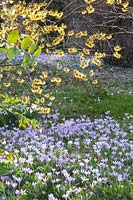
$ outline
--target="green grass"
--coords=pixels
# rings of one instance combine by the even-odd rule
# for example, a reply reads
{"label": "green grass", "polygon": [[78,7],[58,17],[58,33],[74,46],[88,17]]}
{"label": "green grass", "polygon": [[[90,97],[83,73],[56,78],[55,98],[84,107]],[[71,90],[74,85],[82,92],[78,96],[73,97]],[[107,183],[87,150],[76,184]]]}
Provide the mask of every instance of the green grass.
{"label": "green grass", "polygon": [[[82,115],[86,115],[90,117],[90,118],[94,118],[104,116],[107,111],[110,111],[110,114],[113,118],[121,121],[124,117],[126,113],[133,114],[133,96],[126,93],[113,94],[113,96],[110,91],[108,93],[107,90],[102,89],[98,94],[92,96],[87,94],[83,85],[82,85],[78,82],[71,84],[73,83],[71,83],[67,85],[61,85],[56,88],[50,88],[52,89],[47,92],[52,92],[55,97],[56,97],[52,105],[51,109],[54,110],[58,110],[60,114],[60,119],[65,118],[77,118]],[[15,120],[13,115],[12,117],[10,112],[9,115],[1,116],[0,117],[0,124],[3,125],[7,123],[11,125],[14,120]],[[33,117],[37,117],[39,116],[35,114],[35,112]],[[29,116],[28,112],[26,116]],[[30,113],[30,118],[32,117]]]}
{"label": "green grass", "polygon": [[[133,87],[132,86],[132,81],[131,76],[132,70],[127,70],[125,74],[126,74],[125,78],[121,79],[112,78],[106,79],[101,78],[100,83],[100,90],[97,88],[93,88],[88,84],[88,88],[91,94],[92,95],[88,95],[84,86],[80,82],[73,80],[71,82],[69,75],[65,75],[65,81],[59,86],[49,85],[45,92],[50,93],[56,97],[52,105],[52,110],[58,110],[60,114],[60,119],[65,118],[73,118],[71,117],[77,118],[81,115],[86,115],[92,118],[104,116],[107,111],[110,111],[110,115],[116,119],[122,120],[126,113],[133,114],[133,96],[131,95]],[[15,120],[14,116],[9,112],[9,114],[4,116],[0,113],[0,125],[4,125],[4,124],[8,123],[12,124]],[[24,87],[19,89],[19,94],[23,93],[23,89],[27,89],[27,85],[24,85]],[[16,92],[17,86],[14,84],[12,90]],[[34,116],[30,114],[30,118],[39,116],[34,112]],[[60,72],[59,75],[63,77],[64,72]],[[107,69],[103,69],[102,73],[105,73]],[[122,77],[125,72],[122,72]],[[27,114],[28,118],[29,116],[28,112]],[[96,91],[96,93],[93,92]]]}
{"label": "green grass", "polygon": [[105,112],[110,111],[111,116],[112,116],[117,119],[118,118],[123,118],[125,114],[126,113],[133,114],[133,96],[123,93],[113,95],[110,93],[106,93],[105,91],[101,91],[98,95],[92,96],[87,95],[83,87],[79,86],[77,86],[77,87],[73,85],[72,87],[67,87],[67,86],[63,88],[60,87],[56,93],[55,92],[56,99],[53,105],[53,109],[58,109],[62,117],[70,118],[71,117],[77,117],[81,115],[87,115],[93,118],[98,117],[105,114]]}

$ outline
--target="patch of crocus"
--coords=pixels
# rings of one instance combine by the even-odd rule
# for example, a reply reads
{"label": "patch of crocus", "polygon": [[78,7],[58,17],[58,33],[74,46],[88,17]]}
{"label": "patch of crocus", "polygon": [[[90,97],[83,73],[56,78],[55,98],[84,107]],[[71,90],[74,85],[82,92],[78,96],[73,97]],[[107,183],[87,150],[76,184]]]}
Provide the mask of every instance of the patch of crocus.
{"label": "patch of crocus", "polygon": [[[2,150],[0,156],[0,164],[5,170],[5,174],[0,176],[0,181],[3,186],[4,184],[4,192],[0,194],[1,199],[8,199],[11,195],[15,198],[32,199],[60,200],[61,199],[83,199],[88,198],[92,199],[99,195],[97,192],[102,188],[103,192],[106,187],[112,188],[116,186],[118,191],[122,189],[130,194],[131,190],[133,159],[133,141],[131,140],[132,124],[129,122],[128,130],[124,130],[125,125],[123,122],[123,127],[115,120],[110,116],[107,115],[106,117],[92,120],[86,116],[82,116],[77,119],[64,119],[59,124],[58,119],[58,114],[51,115],[50,113],[47,117],[51,119],[51,127],[44,126],[44,123],[40,124],[40,128],[35,130],[30,127],[24,130],[18,129],[14,127],[11,131],[6,127],[1,127],[0,130],[1,135],[0,142],[2,145]],[[124,120],[129,119],[132,121],[133,116],[126,114]]]}

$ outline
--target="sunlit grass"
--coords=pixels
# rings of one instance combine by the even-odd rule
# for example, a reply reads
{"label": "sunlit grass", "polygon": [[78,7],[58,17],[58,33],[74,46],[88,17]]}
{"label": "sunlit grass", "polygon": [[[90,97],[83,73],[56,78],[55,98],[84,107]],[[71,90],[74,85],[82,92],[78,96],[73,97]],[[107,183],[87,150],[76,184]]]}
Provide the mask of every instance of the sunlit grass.
{"label": "sunlit grass", "polygon": [[77,84],[78,85],[73,85],[69,87],[68,86],[60,87],[55,93],[56,98],[52,108],[59,109],[59,110],[62,116],[67,117],[76,117],[80,115],[88,115],[93,118],[102,115],[104,116],[105,112],[110,111],[110,113],[113,117],[118,118],[123,118],[124,114],[127,113],[133,114],[133,96],[125,93],[112,94],[110,90],[108,89],[107,91],[107,88],[102,90],[97,94],[93,96],[87,94],[84,87],[80,84],[79,85]]}

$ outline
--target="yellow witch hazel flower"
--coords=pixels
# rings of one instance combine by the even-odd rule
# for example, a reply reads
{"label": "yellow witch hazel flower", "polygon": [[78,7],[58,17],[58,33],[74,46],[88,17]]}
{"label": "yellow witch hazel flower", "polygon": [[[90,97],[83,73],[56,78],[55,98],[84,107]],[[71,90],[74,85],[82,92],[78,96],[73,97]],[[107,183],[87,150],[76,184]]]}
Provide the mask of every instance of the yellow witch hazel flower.
{"label": "yellow witch hazel flower", "polygon": [[89,49],[83,48],[83,52],[85,55],[89,55],[90,53]]}
{"label": "yellow witch hazel flower", "polygon": [[85,3],[89,4],[95,2],[97,0],[84,0]]}
{"label": "yellow witch hazel flower", "polygon": [[96,66],[100,67],[102,64],[101,60],[97,59],[98,58],[93,58],[92,60],[92,64],[93,62]]}
{"label": "yellow witch hazel flower", "polygon": [[48,93],[44,95],[47,99],[48,98],[50,97],[50,94]]}
{"label": "yellow witch hazel flower", "polygon": [[77,38],[79,38],[87,36],[87,31],[81,31],[75,34],[76,39]]}
{"label": "yellow witch hazel flower", "polygon": [[122,3],[122,0],[116,0],[116,2],[118,5]]}
{"label": "yellow witch hazel flower", "polygon": [[21,70],[17,70],[17,74],[21,75],[22,73],[22,71]]}
{"label": "yellow witch hazel flower", "polygon": [[126,8],[122,7],[122,9],[121,9],[123,13],[127,12],[129,10]]}
{"label": "yellow witch hazel flower", "polygon": [[121,58],[121,54],[118,52],[121,51],[121,47],[118,45],[114,47],[114,51],[115,51],[113,55],[115,58],[120,59]]}
{"label": "yellow witch hazel flower", "polygon": [[31,89],[32,92],[35,93],[41,94],[42,93],[42,89],[38,86],[33,86]]}
{"label": "yellow witch hazel flower", "polygon": [[97,81],[96,79],[92,81],[93,86],[94,85],[97,85],[98,83],[98,79]]}
{"label": "yellow witch hazel flower", "polygon": [[120,51],[121,49],[122,48],[118,45],[114,47],[114,51]]}
{"label": "yellow witch hazel flower", "polygon": [[83,14],[81,15],[84,15],[88,12],[85,10],[84,9],[81,13]]}
{"label": "yellow witch hazel flower", "polygon": [[60,19],[63,15],[63,12],[59,12],[61,13],[58,13],[56,17],[58,18],[56,19]]}
{"label": "yellow witch hazel flower", "polygon": [[34,79],[32,82],[33,85],[43,85],[44,83],[45,82],[40,79]]}
{"label": "yellow witch hazel flower", "polygon": [[63,12],[58,12],[56,9],[55,11],[51,10],[49,12],[48,10],[48,15],[49,15],[53,17],[57,17],[55,18],[59,19],[63,16]]}
{"label": "yellow witch hazel flower", "polygon": [[121,58],[121,54],[119,52],[115,52],[113,55],[115,58],[120,59]]}
{"label": "yellow witch hazel flower", "polygon": [[66,73],[67,73],[71,70],[67,67],[66,67],[62,70]]}
{"label": "yellow witch hazel flower", "polygon": [[55,98],[54,96],[50,96],[49,99],[49,100],[53,101]]}
{"label": "yellow witch hazel flower", "polygon": [[20,99],[23,104],[27,104],[31,101],[30,100],[29,96],[22,96],[21,99]]}
{"label": "yellow witch hazel flower", "polygon": [[16,79],[17,82],[21,84],[24,82],[24,79],[18,79],[20,78]]}
{"label": "yellow witch hazel flower", "polygon": [[77,38],[81,38],[82,36],[82,32],[78,32],[80,33],[76,33],[75,36]]}
{"label": "yellow witch hazel flower", "polygon": [[61,49],[54,51],[54,53],[60,56],[64,56],[65,52],[64,54],[64,51]]}
{"label": "yellow witch hazel flower", "polygon": [[110,34],[108,35],[106,35],[106,39],[110,40],[111,38],[112,40],[112,35]]}
{"label": "yellow witch hazel flower", "polygon": [[10,82],[6,82],[5,84],[4,82],[4,87],[10,87],[11,85],[11,83]]}
{"label": "yellow witch hazel flower", "polygon": [[59,77],[53,77],[51,80],[51,82],[57,84],[61,83],[62,79]]}
{"label": "yellow witch hazel flower", "polygon": [[106,0],[106,3],[111,5],[115,3],[115,0]]}
{"label": "yellow witch hazel flower", "polygon": [[95,43],[94,45],[93,41],[88,41],[84,44],[88,47],[91,48],[95,47]]}
{"label": "yellow witch hazel flower", "polygon": [[90,77],[93,77],[95,73],[93,72],[95,71],[91,70],[89,72]]}
{"label": "yellow witch hazel flower", "polygon": [[35,103],[35,104],[39,104],[40,103],[40,99],[38,98],[36,98]]}
{"label": "yellow witch hazel flower", "polygon": [[0,79],[4,78],[3,77],[3,74],[0,73]]}
{"label": "yellow witch hazel flower", "polygon": [[87,81],[87,76],[79,71],[75,69],[73,72],[73,76],[77,79],[85,81]]}
{"label": "yellow witch hazel flower", "polygon": [[106,53],[96,52],[94,53],[96,54],[94,54],[96,58],[101,58],[106,57]]}
{"label": "yellow witch hazel flower", "polygon": [[39,107],[38,111],[39,109],[41,113],[44,114],[49,114],[50,112],[50,108],[48,107]]}
{"label": "yellow witch hazel flower", "polygon": [[62,69],[62,65],[61,67],[60,63],[57,63],[57,67],[56,65],[57,70],[61,70]]}
{"label": "yellow witch hazel flower", "polygon": [[85,59],[80,63],[80,67],[83,69],[84,69],[89,66],[90,60],[91,59]]}
{"label": "yellow witch hazel flower", "polygon": [[40,100],[40,103],[44,103],[45,102],[45,98],[43,96]]}
{"label": "yellow witch hazel flower", "polygon": [[46,79],[48,76],[48,72],[44,72],[44,70],[40,76],[41,79]]}
{"label": "yellow witch hazel flower", "polygon": [[95,10],[93,6],[91,5],[89,5],[86,9],[88,14],[90,14],[94,13]]}
{"label": "yellow witch hazel flower", "polygon": [[73,31],[68,31],[67,36],[71,37],[72,36],[74,35],[74,31],[72,30]]}
{"label": "yellow witch hazel flower", "polygon": [[128,1],[122,4],[122,12],[127,12],[128,10],[129,2]]}
{"label": "yellow witch hazel flower", "polygon": [[77,49],[74,47],[70,48],[68,48],[68,53],[72,54],[77,52]]}

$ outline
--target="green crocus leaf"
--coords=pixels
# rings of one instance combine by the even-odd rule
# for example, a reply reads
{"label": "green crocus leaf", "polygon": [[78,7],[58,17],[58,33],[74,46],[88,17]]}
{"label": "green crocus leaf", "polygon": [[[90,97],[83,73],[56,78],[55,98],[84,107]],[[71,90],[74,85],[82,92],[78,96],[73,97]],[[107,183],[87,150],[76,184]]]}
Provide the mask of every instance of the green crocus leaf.
{"label": "green crocus leaf", "polygon": [[0,183],[0,191],[4,192],[5,190],[5,186],[1,181]]}
{"label": "green crocus leaf", "polygon": [[0,176],[4,176],[9,174],[9,169],[3,168],[2,166],[2,169],[0,165]]}

